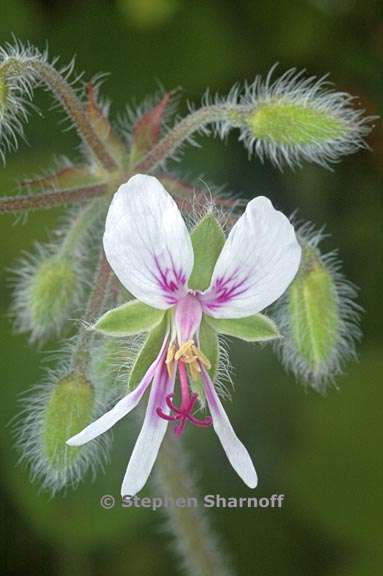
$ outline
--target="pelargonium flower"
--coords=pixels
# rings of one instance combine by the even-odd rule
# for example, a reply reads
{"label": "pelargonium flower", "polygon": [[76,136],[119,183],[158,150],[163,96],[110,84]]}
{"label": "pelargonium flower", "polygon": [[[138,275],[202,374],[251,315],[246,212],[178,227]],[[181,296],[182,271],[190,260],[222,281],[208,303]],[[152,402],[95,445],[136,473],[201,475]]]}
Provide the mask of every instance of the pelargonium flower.
{"label": "pelargonium flower", "polygon": [[[140,365],[133,368],[131,381],[140,377],[135,388],[106,413],[66,442],[72,446],[79,446],[102,434],[137,406],[147,389],[151,385],[144,422],[131,456],[122,485],[121,495],[134,495],[145,485],[154,464],[169,423],[174,423],[176,435],[181,435],[188,423],[203,428],[212,425],[232,466],[245,483],[253,489],[257,484],[257,474],[248,452],[236,435],[221,402],[214,383],[214,339],[219,332],[252,341],[270,339],[278,336],[278,330],[271,320],[259,313],[280,297],[292,281],[298,270],[301,252],[293,227],[285,216],[274,208],[266,197],[257,197],[248,203],[246,210],[233,227],[226,240],[217,220],[211,215],[206,216],[190,235],[176,203],[155,177],[137,174],[119,188],[112,201],[107,216],[104,237],[105,254],[112,269],[123,285],[136,299],[106,313],[95,325],[95,329],[110,335],[121,336],[145,331],[150,333],[139,359]],[[208,416],[198,414],[198,407],[206,402],[210,412]]]}

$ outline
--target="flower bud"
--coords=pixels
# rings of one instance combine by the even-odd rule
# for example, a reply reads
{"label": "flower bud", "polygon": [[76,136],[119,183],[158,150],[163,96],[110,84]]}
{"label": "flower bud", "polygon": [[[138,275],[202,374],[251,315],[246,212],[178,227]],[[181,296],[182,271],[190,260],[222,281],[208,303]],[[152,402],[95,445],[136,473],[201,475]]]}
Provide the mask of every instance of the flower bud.
{"label": "flower bud", "polygon": [[277,322],[283,337],[277,344],[286,366],[294,371],[297,376],[319,391],[324,391],[327,385],[341,370],[345,360],[355,354],[354,340],[361,335],[357,324],[359,308],[354,301],[356,294],[355,288],[345,280],[339,272],[339,264],[335,259],[333,254],[322,256],[317,245],[322,237],[306,227],[299,231],[303,250],[300,270],[281,301],[277,306]]}
{"label": "flower bud", "polygon": [[110,338],[104,338],[103,340],[91,354],[91,368],[92,378],[104,396],[109,398],[121,392],[126,386],[130,366],[133,360],[135,351],[133,342],[128,344],[124,339]]}
{"label": "flower bud", "polygon": [[82,374],[72,373],[57,381],[51,392],[42,421],[41,434],[42,450],[50,467],[58,473],[66,470],[72,466],[79,456],[79,448],[70,448],[65,444],[66,440],[90,423],[94,407],[94,393],[90,384]]}
{"label": "flower bud", "polygon": [[0,120],[4,114],[6,110],[6,106],[8,94],[8,88],[4,74],[0,74]]}
{"label": "flower bud", "polygon": [[354,100],[349,94],[333,90],[324,78],[305,77],[294,69],[288,71],[275,81],[271,81],[273,68],[264,82],[259,76],[252,85],[247,87],[243,95],[237,88],[230,94],[226,101],[228,121],[220,127],[220,132],[223,137],[231,127],[238,127],[240,131],[240,140],[244,141],[250,152],[255,152],[261,159],[268,158],[279,167],[286,163],[290,166],[300,165],[303,159],[325,166],[338,160],[340,156],[352,153],[365,146],[364,137],[372,130],[371,121],[375,118],[363,116],[364,111],[351,106]]}
{"label": "flower bud", "polygon": [[17,327],[23,332],[30,331],[32,341],[39,340],[57,334],[62,328],[67,319],[73,316],[82,290],[78,272],[73,257],[50,255],[40,248],[40,254],[36,257],[25,258],[16,270],[17,281],[14,308]]}
{"label": "flower bud", "polygon": [[42,482],[43,488],[49,489],[54,493],[69,484],[76,484],[90,467],[93,471],[104,457],[104,453],[100,451],[100,442],[94,442],[82,447],[71,447],[66,444],[66,440],[81,430],[94,419],[96,402],[94,388],[81,371],[73,370],[52,377],[42,386],[32,391],[25,400],[25,409],[21,416],[22,420],[21,430],[18,434],[19,438],[19,445],[23,453],[23,459],[28,461],[31,465],[33,478],[37,478]]}
{"label": "flower bud", "polygon": [[37,51],[31,47],[24,46],[17,42],[13,45],[8,44],[0,48],[0,158],[4,159],[5,151],[11,149],[15,149],[17,146],[18,136],[23,136],[23,126],[27,120],[28,116],[28,110],[33,90],[33,85],[35,84],[33,71],[29,63],[37,57]]}

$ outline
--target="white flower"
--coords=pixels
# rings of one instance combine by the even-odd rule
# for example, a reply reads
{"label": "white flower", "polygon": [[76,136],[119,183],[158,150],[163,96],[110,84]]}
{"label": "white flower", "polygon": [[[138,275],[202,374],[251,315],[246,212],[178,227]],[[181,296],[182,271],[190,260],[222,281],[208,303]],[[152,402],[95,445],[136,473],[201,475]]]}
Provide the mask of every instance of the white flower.
{"label": "white flower", "polygon": [[[145,419],[127,468],[121,491],[123,496],[136,494],[145,484],[155,461],[170,420],[176,422],[175,434],[182,433],[188,421],[203,428],[212,424],[232,466],[247,485],[253,488],[257,485],[257,475],[247,450],[237,437],[230,423],[208,372],[210,362],[200,348],[199,331],[203,314],[219,319],[232,319],[245,317],[258,313],[280,297],[296,275],[300,263],[301,251],[293,227],[285,216],[274,208],[266,197],[257,197],[248,204],[245,212],[231,230],[213,271],[210,287],[203,292],[188,289],[188,280],[193,270],[194,256],[190,235],[175,202],[156,178],[138,174],[122,185],[114,196],[107,215],[104,238],[104,247],[107,258],[113,270],[126,289],[142,302],[156,309],[173,309],[173,314],[159,354],[136,389],[121,400],[109,411],[67,442],[74,446],[81,445],[105,432],[137,405],[147,388],[152,383]],[[199,420],[192,412],[198,395],[190,392],[189,376],[201,378],[211,416]],[[173,391],[178,372],[181,400],[180,407],[173,402]]]}

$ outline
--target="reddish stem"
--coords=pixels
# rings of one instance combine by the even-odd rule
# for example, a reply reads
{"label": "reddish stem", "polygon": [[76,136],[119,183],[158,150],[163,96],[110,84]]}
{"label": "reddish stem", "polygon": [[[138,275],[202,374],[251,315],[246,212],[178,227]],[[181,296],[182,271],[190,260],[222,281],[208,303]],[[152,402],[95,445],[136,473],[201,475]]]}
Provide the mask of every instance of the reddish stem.
{"label": "reddish stem", "polygon": [[13,197],[6,197],[0,198],[0,213],[14,213],[27,210],[32,210],[44,208],[52,208],[60,205],[87,200],[104,195],[107,191],[107,187],[105,184],[95,185],[95,186],[54,191],[28,195],[21,195]]}

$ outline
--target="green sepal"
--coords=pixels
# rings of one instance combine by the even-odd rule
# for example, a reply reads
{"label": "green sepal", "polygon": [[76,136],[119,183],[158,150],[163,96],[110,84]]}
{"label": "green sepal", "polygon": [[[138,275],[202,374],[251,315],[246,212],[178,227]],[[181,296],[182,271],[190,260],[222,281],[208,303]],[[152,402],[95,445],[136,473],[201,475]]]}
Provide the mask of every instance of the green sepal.
{"label": "green sepal", "polygon": [[[199,337],[199,347],[204,354],[209,360],[211,365],[210,369],[207,370],[213,382],[217,375],[219,356],[219,346],[218,337],[216,331],[211,328],[204,317],[203,318],[200,326]],[[201,405],[203,408],[205,406],[206,402],[203,383],[200,377],[196,380],[190,379],[191,387],[192,391],[198,394],[198,398]]]}
{"label": "green sepal", "polygon": [[151,364],[154,362],[159,353],[164,340],[168,324],[168,318],[164,317],[160,323],[151,331],[143,345],[133,365],[129,379],[129,383],[128,384],[129,390],[134,389],[140,382],[146,373]]}
{"label": "green sepal", "polygon": [[235,319],[216,319],[211,317],[207,317],[207,321],[214,330],[219,333],[241,339],[250,342],[257,342],[273,340],[282,337],[275,323],[269,318],[261,313],[246,317]]}
{"label": "green sepal", "polygon": [[97,331],[110,336],[122,337],[137,334],[143,332],[149,332],[159,324],[165,315],[166,310],[155,309],[137,300],[133,300],[109,311],[102,315],[92,328]]}
{"label": "green sepal", "polygon": [[219,356],[219,345],[217,333],[208,323],[206,317],[204,316],[201,323],[200,327],[199,336],[199,346],[201,350],[208,359],[210,361],[211,367],[208,371],[210,376],[213,381],[216,377],[218,368]]}
{"label": "green sepal", "polygon": [[197,290],[204,290],[209,287],[212,275],[215,265],[225,243],[225,235],[217,219],[210,213],[205,216],[197,225],[191,233],[191,237],[194,254],[194,267],[189,282],[189,288]]}

